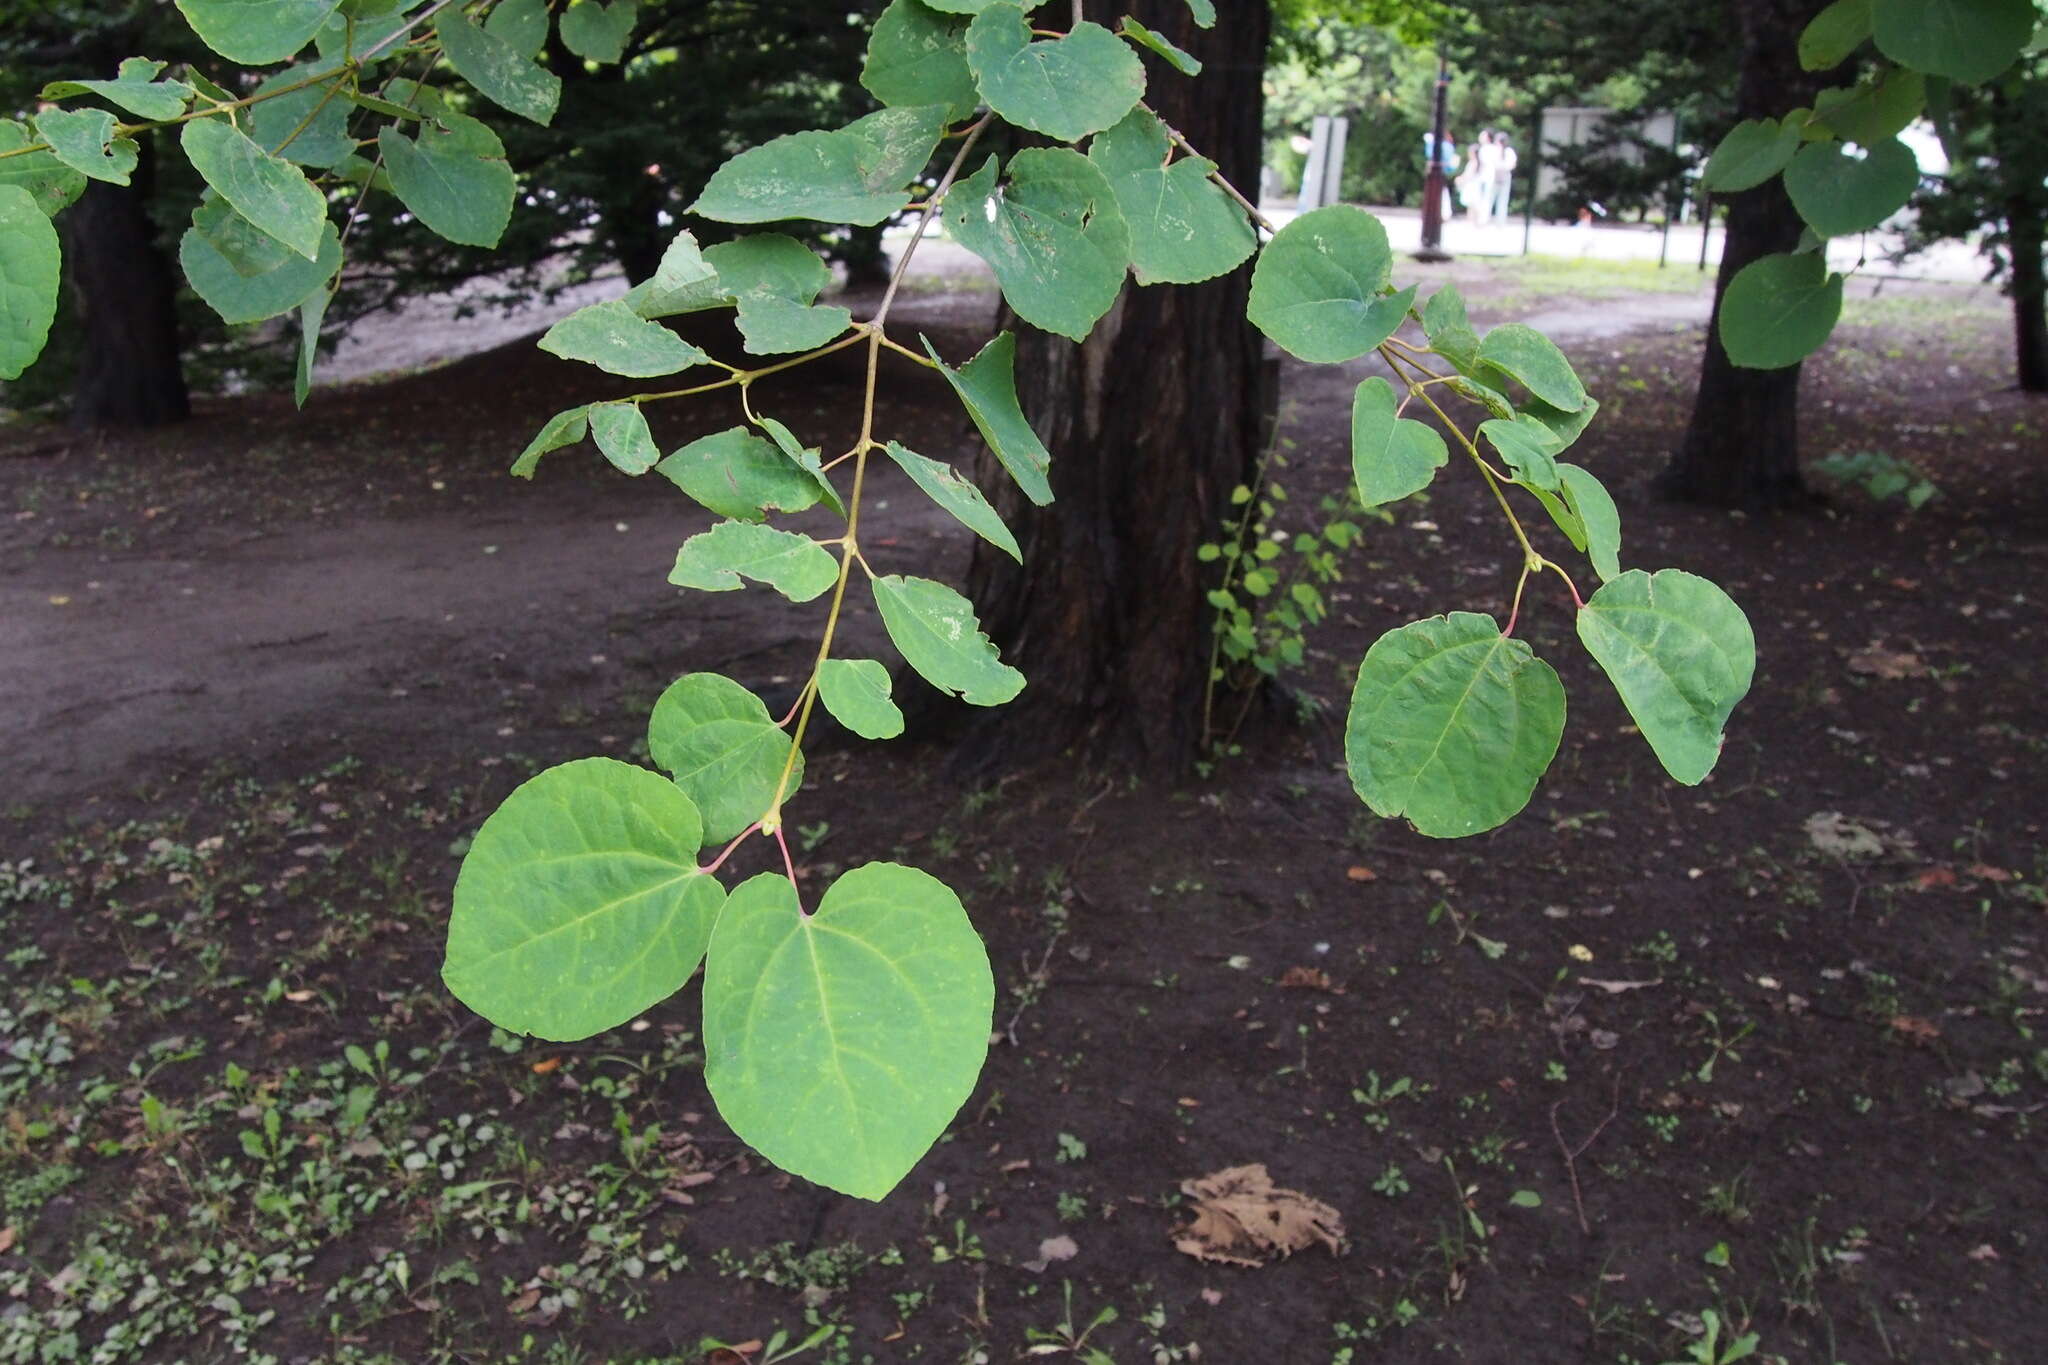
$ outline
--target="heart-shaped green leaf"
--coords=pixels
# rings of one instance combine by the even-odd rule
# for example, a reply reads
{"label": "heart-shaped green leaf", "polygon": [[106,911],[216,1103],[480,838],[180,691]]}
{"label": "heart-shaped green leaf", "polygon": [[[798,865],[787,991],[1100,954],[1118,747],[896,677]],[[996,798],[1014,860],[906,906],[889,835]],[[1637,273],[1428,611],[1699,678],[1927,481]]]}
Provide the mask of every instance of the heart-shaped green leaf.
{"label": "heart-shaped green leaf", "polygon": [[607,5],[594,0],[573,0],[561,15],[559,30],[563,43],[577,56],[604,65],[620,62],[639,16],[638,0],[613,0]]}
{"label": "heart-shaped green leaf", "polygon": [[1559,746],[1565,713],[1564,690],[1555,672],[1519,640],[1503,636],[1493,618],[1468,612],[1413,623],[1383,636],[1371,647],[1360,667],[1347,722],[1346,753],[1352,784],[1370,808],[1384,817],[1405,816],[1419,832],[1434,837],[1463,837],[1497,827],[1523,809]]}
{"label": "heart-shaped green leaf", "polygon": [[[707,843],[726,843],[768,813],[791,755],[792,738],[772,720],[764,703],[744,686],[716,673],[695,673],[679,678],[658,699],[649,721],[649,751],[656,764],[673,775],[677,786],[694,801],[703,819],[703,837]],[[805,765],[800,751],[795,757],[785,798],[800,787]]]}
{"label": "heart-shaped green leaf", "polygon": [[1514,472],[1517,481],[1539,490],[1555,493],[1560,488],[1554,455],[1560,447],[1553,433],[1541,423],[1524,416],[1518,416],[1511,421],[1493,419],[1479,425],[1479,434],[1496,448]]}
{"label": "heart-shaped green leaf", "polygon": [[1872,0],[1834,0],[1807,24],[1798,41],[1798,54],[1802,67],[1809,71],[1828,71],[1841,64],[1872,34]]}
{"label": "heart-shaped green leaf", "polygon": [[1382,297],[1391,273],[1392,254],[1385,229],[1376,217],[1350,205],[1334,205],[1305,214],[1284,225],[1259,255],[1247,309],[1248,319],[1286,352],[1313,363],[1336,363],[1358,358],[1385,342],[1400,326],[1416,291],[1412,288],[1390,297]]}
{"label": "heart-shaped green leaf", "polygon": [[516,180],[498,136],[478,120],[445,110],[410,139],[391,125],[379,131],[378,144],[394,195],[432,231],[453,243],[495,248],[509,221],[516,190]]}
{"label": "heart-shaped green leaf", "polygon": [[126,187],[139,161],[139,148],[132,138],[117,134],[118,122],[110,112],[98,108],[72,111],[52,110],[37,114],[31,121],[38,136],[49,145],[50,151],[60,162],[85,176]]}
{"label": "heart-shaped green leaf", "polygon": [[1919,184],[1919,168],[1914,153],[1895,137],[1870,147],[1860,159],[1833,141],[1811,144],[1800,151],[1784,172],[1785,187],[1802,218],[1822,237],[1850,235],[1877,227],[1904,207]]}
{"label": "heart-shaped green leaf", "polygon": [[1448,460],[1448,449],[1441,435],[1425,424],[1398,416],[1398,399],[1393,387],[1383,378],[1376,376],[1364,380],[1356,389],[1352,418],[1352,446],[1354,475],[1362,502],[1370,508],[1403,499],[1427,487]]}
{"label": "heart-shaped green leaf", "polygon": [[676,785],[651,772],[609,759],[595,757],[551,768],[517,788],[479,829],[466,855],[454,891],[443,980],[458,998],[502,1029],[558,1041],[578,1040],[622,1024],[683,986],[702,958],[724,898],[723,889],[694,861],[702,842],[697,810]]}
{"label": "heart-shaped green leaf", "polygon": [[552,451],[580,443],[587,435],[589,405],[582,405],[559,413],[550,419],[515,460],[510,472],[517,477],[531,479],[541,458]]}
{"label": "heart-shaped green leaf", "polygon": [[966,55],[983,101],[1007,121],[1064,142],[1073,142],[1117,124],[1143,97],[1147,83],[1141,61],[1111,31],[1086,20],[1058,38],[1035,38],[1023,10],[1014,4],[996,3],[979,11],[966,34]]}
{"label": "heart-shaped green leaf", "polygon": [[788,879],[765,873],[737,887],[714,933],[705,969],[704,1014],[706,1081],[722,1117],[737,1135],[785,1170],[843,1193],[877,1201],[890,1192],[942,1134],[973,1089],[985,1058],[993,1011],[993,981],[985,950],[957,898],[943,883],[913,868],[881,862],[850,870],[826,891],[813,915],[805,916]]}
{"label": "heart-shaped green leaf", "polygon": [[193,214],[193,226],[180,239],[179,262],[192,289],[228,323],[243,324],[266,320],[297,308],[341,269],[342,255],[338,232],[331,222],[324,223],[318,255],[310,261],[257,230],[220,199],[208,197]]}
{"label": "heart-shaped green leaf", "polygon": [[1842,310],[1843,276],[1829,273],[1820,252],[1797,255],[1768,255],[1746,265],[1730,282],[1721,304],[1719,335],[1730,360],[1737,366],[1762,369],[1780,368],[1799,363],[1826,342]]}
{"label": "heart-shaped green leaf", "polygon": [[1662,570],[1653,575],[1636,569],[1607,582],[1577,615],[1578,636],[1614,684],[1634,720],[1670,776],[1682,783],[1695,786],[1712,770],[1719,755],[1726,719],[1751,686],[1755,662],[1754,635],[1743,611],[1712,582],[1678,570]]}
{"label": "heart-shaped green leaf", "polygon": [[0,159],[0,185],[14,185],[27,191],[46,216],[53,217],[76,200],[85,188],[86,177],[60,160],[47,149],[26,152],[20,151],[36,140],[25,125],[15,121],[0,119],[0,153],[17,153]]}
{"label": "heart-shaped green leaf", "polygon": [[40,98],[47,101],[61,100],[83,93],[95,93],[142,119],[154,121],[172,120],[183,113],[193,94],[192,87],[180,81],[158,79],[167,63],[132,56],[120,63],[116,78],[109,80],[67,80],[50,83],[43,88]]}

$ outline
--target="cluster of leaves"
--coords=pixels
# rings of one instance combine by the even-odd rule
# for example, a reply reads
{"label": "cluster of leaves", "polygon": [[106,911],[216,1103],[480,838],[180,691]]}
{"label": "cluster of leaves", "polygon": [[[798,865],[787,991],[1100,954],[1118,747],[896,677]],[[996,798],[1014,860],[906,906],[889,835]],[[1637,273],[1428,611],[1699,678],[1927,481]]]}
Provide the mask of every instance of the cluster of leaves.
{"label": "cluster of leaves", "polygon": [[[1222,564],[1223,580],[1207,593],[1215,613],[1215,633],[1204,700],[1203,748],[1214,755],[1235,755],[1235,732],[1258,694],[1252,678],[1277,679],[1307,663],[1307,631],[1326,619],[1330,607],[1322,589],[1342,579],[1342,558],[1362,543],[1361,515],[1392,520],[1384,509],[1363,510],[1354,491],[1318,499],[1318,516],[1306,528],[1289,533],[1272,526],[1288,499],[1287,489],[1272,474],[1272,466],[1284,463],[1275,451],[1260,472],[1258,486],[1240,485],[1231,491],[1232,512],[1223,522],[1221,539],[1198,546],[1197,560]],[[1236,719],[1226,720],[1215,713],[1218,696],[1228,691],[1243,698]]]}
{"label": "cluster of leaves", "polygon": [[1835,0],[1811,21],[1799,39],[1799,60],[1806,71],[1834,71],[1871,46],[1875,54],[1855,84],[1822,91],[1813,104],[1775,119],[1746,120],[1729,131],[1703,172],[1705,187],[1720,194],[1750,190],[1778,177],[1807,228],[1798,250],[1764,256],[1744,267],[1730,282],[1720,310],[1720,340],[1735,365],[1770,370],[1795,365],[1826,342],[1841,314],[1845,277],[1827,266],[1826,242],[1875,229],[1905,208],[1921,185],[1917,158],[1897,135],[1927,113],[1944,129],[1955,88],[1985,85],[2048,40],[2048,22],[2033,0]]}
{"label": "cluster of leaves", "polygon": [[[1423,490],[1449,461],[1448,430],[1502,506],[1529,577],[1553,570],[1570,586],[1581,636],[1673,777],[1695,784],[1714,766],[1725,720],[1750,683],[1754,646],[1743,614],[1710,582],[1676,571],[1623,573],[1614,503],[1590,472],[1559,459],[1598,411],[1561,351],[1523,325],[1476,333],[1454,289],[1416,308],[1416,288],[1395,289],[1386,230],[1361,209],[1325,208],[1276,230],[1145,102],[1148,58],[1186,77],[1199,63],[1136,21],[1037,29],[1029,0],[893,0],[873,27],[861,82],[883,107],[840,128],[785,135],[732,157],[711,176],[692,212],[715,223],[874,226],[915,209],[917,226],[889,290],[866,322],[818,301],[831,271],[807,244],[781,231],[750,232],[708,247],[680,231],[647,281],[556,323],[540,345],[610,374],[676,385],[556,414],[515,461],[515,475],[586,438],[624,475],[656,473],[722,519],[680,547],[670,581],[707,592],[761,582],[797,602],[827,602],[814,665],[785,717],[732,678],[692,672],[665,691],[649,719],[651,770],[597,757],[550,768],[517,790],[477,831],[456,885],[443,977],[457,996],[503,1028],[563,1041],[612,1029],[681,988],[702,966],[707,1085],[733,1131],[784,1167],[843,1192],[879,1199],[905,1175],[970,1094],[984,1057],[994,1002],[991,967],[955,893],[921,871],[884,862],[853,868],[805,907],[784,835],[784,807],[803,782],[803,740],[819,703],[856,735],[885,740],[904,729],[884,663],[834,653],[841,613],[858,574],[897,652],[926,683],[977,706],[1001,705],[1023,689],[958,591],[932,579],[874,572],[860,550],[869,461],[882,456],[973,532],[1013,556],[1019,545],[974,483],[875,431],[875,377],[884,354],[939,371],[1028,500],[1051,502],[1050,456],[1020,412],[1009,333],[960,365],[888,335],[887,323],[908,256],[935,222],[989,264],[1012,312],[1041,329],[1083,340],[1127,287],[1211,280],[1256,257],[1247,317],[1275,343],[1307,363],[1345,364],[1377,352],[1393,373],[1358,385],[1351,428],[1357,498],[1370,509]],[[559,79],[530,59],[551,31],[588,61],[616,60],[637,16],[634,3],[417,0],[180,0],[199,38],[237,64],[287,64],[311,44],[319,53],[238,99],[194,70],[178,81],[138,58],[111,81],[59,82],[51,101],[90,90],[145,121],[53,108],[0,153],[0,240],[10,264],[0,296],[0,362],[13,366],[40,345],[54,291],[56,240],[47,220],[87,176],[126,177],[140,127],[174,123],[208,187],[181,252],[188,279],[227,318],[299,314],[308,340],[299,389],[362,197],[384,192],[449,241],[489,244],[502,232],[517,187],[496,135],[471,112],[487,102],[537,122],[553,117]],[[1493,828],[1523,808],[1560,743],[1565,701],[1556,673],[1489,616],[1461,613],[1414,623],[1381,638],[1360,665],[1345,746],[1354,786],[1373,809],[1445,838]],[[756,380],[861,345],[869,380],[860,432],[833,457],[751,402]],[[644,417],[647,403],[731,391],[742,423],[664,454]],[[1604,582],[1589,600],[1531,544],[1507,495],[1517,489],[1553,519]],[[720,360],[662,325],[664,317],[731,308],[745,365]],[[784,867],[727,889],[716,875],[746,839],[774,840]],[[997,121],[1056,143],[974,161],[983,136]],[[836,535],[789,530],[769,518],[816,508],[840,521]],[[1452,394],[1481,419],[1470,434],[1437,402]],[[424,85],[425,66],[446,61],[467,86]],[[1197,23],[1215,22],[1209,0],[1187,0]],[[947,141],[957,145],[936,179],[927,170]]]}
{"label": "cluster of leaves", "polygon": [[1917,511],[1939,495],[1938,487],[1913,465],[1886,452],[1868,450],[1853,453],[1835,452],[1815,463],[1815,472],[1841,485],[1857,487],[1875,501],[1882,502],[1895,497],[1901,498],[1909,510]]}

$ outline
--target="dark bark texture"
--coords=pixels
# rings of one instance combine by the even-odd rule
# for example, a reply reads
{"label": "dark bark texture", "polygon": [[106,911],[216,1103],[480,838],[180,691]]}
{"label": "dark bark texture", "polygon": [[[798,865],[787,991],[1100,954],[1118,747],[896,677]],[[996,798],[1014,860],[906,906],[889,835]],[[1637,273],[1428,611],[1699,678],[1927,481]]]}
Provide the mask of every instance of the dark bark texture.
{"label": "dark bark texture", "polygon": [[2048,393],[2048,283],[2043,270],[2044,235],[2043,224],[2031,201],[2019,199],[2009,209],[2008,233],[2012,264],[2011,290],[2014,308],[2018,388],[2027,393]]}
{"label": "dark bark texture", "polygon": [[[1729,283],[1740,270],[1762,256],[1795,250],[1804,226],[1778,178],[1759,187],[1730,197],[1725,243],[1699,388],[1689,427],[1660,484],[1665,494],[1679,500],[1729,508],[1762,509],[1802,506],[1812,500],[1800,476],[1797,410],[1801,366],[1766,371],[1735,367],[1719,341],[1720,310]],[[1815,94],[1829,83],[1825,73],[1804,72],[1797,58],[1797,40],[1804,27],[1823,6],[1815,0],[1741,0],[1736,6],[1743,52],[1736,112],[1744,119],[1780,117],[1794,108],[1811,105]]]}
{"label": "dark bark texture", "polygon": [[181,366],[175,278],[171,264],[156,242],[156,229],[147,212],[155,162],[148,139],[144,139],[141,161],[128,188],[93,180],[79,200],[58,219],[63,235],[68,278],[83,335],[80,365],[74,384],[70,421],[80,428],[146,428],[185,420],[190,414],[189,397]]}
{"label": "dark bark texture", "polygon": [[[1232,489],[1254,468],[1273,394],[1259,336],[1244,320],[1250,265],[1221,280],[1196,287],[1131,287],[1083,346],[1020,326],[1020,392],[1026,414],[1053,455],[1054,506],[1034,509],[1010,488],[997,496],[1026,554],[1024,567],[978,543],[967,586],[994,641],[1030,681],[1017,702],[979,717],[959,752],[968,766],[991,767],[1058,757],[1164,774],[1182,769],[1195,758],[1214,613],[1204,598],[1211,579],[1195,550],[1216,535]],[[1192,81],[1147,57],[1152,107],[1240,187],[1258,184],[1263,67],[1270,17],[1266,0],[1224,0],[1214,29],[1195,28],[1184,0],[1146,0],[1133,16],[1205,62],[1203,74]]]}

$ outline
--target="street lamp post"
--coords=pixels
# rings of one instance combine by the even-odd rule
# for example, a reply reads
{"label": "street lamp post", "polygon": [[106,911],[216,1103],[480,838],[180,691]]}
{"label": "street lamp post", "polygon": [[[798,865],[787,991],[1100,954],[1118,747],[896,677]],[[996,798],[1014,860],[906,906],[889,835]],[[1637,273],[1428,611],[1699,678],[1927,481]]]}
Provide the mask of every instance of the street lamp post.
{"label": "street lamp post", "polygon": [[1417,260],[1428,262],[1448,261],[1452,257],[1442,249],[1443,207],[1445,192],[1443,152],[1447,135],[1447,100],[1449,77],[1447,57],[1439,45],[1439,67],[1435,89],[1433,124],[1423,195],[1421,226],[1421,249],[1414,255]]}

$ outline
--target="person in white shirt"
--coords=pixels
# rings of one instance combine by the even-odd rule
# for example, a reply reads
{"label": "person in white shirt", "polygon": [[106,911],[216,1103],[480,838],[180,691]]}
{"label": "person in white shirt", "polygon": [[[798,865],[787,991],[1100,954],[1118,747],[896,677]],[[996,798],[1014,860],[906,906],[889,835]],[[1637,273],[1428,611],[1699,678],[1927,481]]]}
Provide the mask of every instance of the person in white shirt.
{"label": "person in white shirt", "polygon": [[1492,203],[1494,194],[1493,174],[1494,164],[1493,134],[1488,129],[1479,134],[1468,156],[1466,165],[1457,183],[1459,197],[1473,226],[1482,226]]}
{"label": "person in white shirt", "polygon": [[1518,164],[1518,155],[1504,133],[1495,133],[1494,140],[1496,157],[1495,198],[1492,213],[1495,218],[1505,221],[1509,214],[1514,172]]}

